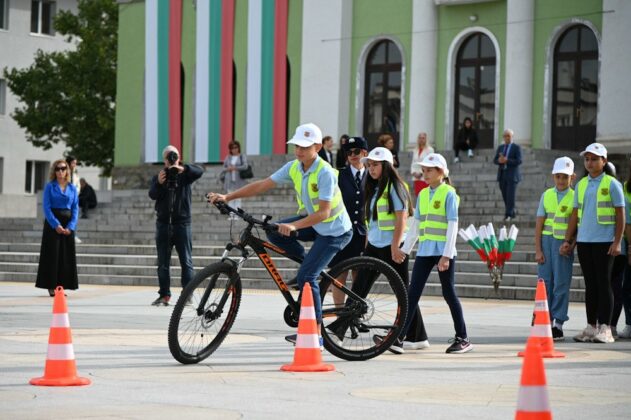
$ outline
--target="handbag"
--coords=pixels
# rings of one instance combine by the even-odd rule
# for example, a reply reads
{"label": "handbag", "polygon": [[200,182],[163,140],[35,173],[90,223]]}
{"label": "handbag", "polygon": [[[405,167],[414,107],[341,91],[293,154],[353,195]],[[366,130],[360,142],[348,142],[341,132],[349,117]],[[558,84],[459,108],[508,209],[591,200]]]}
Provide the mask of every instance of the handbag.
{"label": "handbag", "polygon": [[254,177],[252,167],[249,163],[247,167],[248,168],[239,171],[240,177],[243,179],[249,179]]}
{"label": "handbag", "polygon": [[[247,168],[239,171],[239,176],[240,174],[241,179],[249,179],[254,177],[253,172],[251,164],[248,164]],[[241,155],[240,158],[241,164],[243,164],[243,159]]]}

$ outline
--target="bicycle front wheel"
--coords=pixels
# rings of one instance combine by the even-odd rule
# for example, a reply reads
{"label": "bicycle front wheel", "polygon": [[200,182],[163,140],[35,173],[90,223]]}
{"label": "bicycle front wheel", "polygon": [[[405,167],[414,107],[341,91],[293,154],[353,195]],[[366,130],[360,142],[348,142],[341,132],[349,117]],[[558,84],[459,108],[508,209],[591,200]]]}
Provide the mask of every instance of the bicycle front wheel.
{"label": "bicycle front wheel", "polygon": [[[400,333],[405,323],[407,311],[407,290],[401,278],[395,270],[383,261],[375,258],[362,256],[343,261],[331,268],[329,275],[334,278],[347,271],[351,271],[346,282],[346,287],[352,291],[355,296],[341,290],[343,297],[334,297],[333,289],[340,289],[327,278],[322,279],[320,288],[322,296],[323,322],[321,331],[325,348],[332,354],[345,360],[360,361],[375,357],[387,350]],[[380,336],[377,340],[373,339],[375,335]]]}
{"label": "bicycle front wheel", "polygon": [[191,364],[200,362],[212,354],[219,346],[228,334],[237,314],[240,304],[242,291],[240,278],[230,265],[223,263],[216,263],[202,269],[184,289],[174,308],[169,324],[168,335],[168,341],[170,352],[177,361],[183,364]]}

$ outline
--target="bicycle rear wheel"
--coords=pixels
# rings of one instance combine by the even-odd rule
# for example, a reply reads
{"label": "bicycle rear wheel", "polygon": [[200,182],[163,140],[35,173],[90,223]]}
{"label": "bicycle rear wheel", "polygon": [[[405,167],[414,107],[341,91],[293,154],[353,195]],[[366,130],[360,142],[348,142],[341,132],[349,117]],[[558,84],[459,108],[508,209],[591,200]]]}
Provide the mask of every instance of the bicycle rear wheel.
{"label": "bicycle rear wheel", "polygon": [[183,364],[191,364],[200,362],[212,354],[219,346],[227,335],[236,317],[241,302],[241,280],[230,265],[223,263],[216,263],[203,268],[186,287],[183,291],[174,308],[170,321],[168,331],[168,341],[170,352],[177,361]]}
{"label": "bicycle rear wheel", "polygon": [[[345,285],[359,296],[359,299],[346,294],[343,303],[334,303],[332,289],[337,287],[327,278],[323,278],[320,285],[322,298],[323,322],[321,331],[326,349],[332,354],[345,360],[356,361],[366,360],[377,356],[389,348],[401,331],[405,322],[407,311],[407,290],[402,280],[396,271],[383,261],[370,257],[355,257],[342,262],[330,269],[329,274],[334,278],[349,270],[356,270],[354,281],[350,274]],[[382,335],[384,340],[373,340],[374,335]]]}

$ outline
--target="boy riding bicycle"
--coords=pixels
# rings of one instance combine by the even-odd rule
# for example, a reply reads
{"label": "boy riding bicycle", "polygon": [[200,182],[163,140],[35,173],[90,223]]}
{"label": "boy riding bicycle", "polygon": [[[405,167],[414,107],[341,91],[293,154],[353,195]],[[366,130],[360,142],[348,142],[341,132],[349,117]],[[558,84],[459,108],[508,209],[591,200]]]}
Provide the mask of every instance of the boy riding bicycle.
{"label": "boy riding bicycle", "polygon": [[[268,178],[254,182],[228,194],[208,193],[208,201],[212,203],[219,201],[226,202],[237,199],[259,195],[273,188],[279,184],[293,183],[300,208],[307,212],[306,216],[299,215],[281,220],[278,224],[278,234],[268,234],[269,240],[292,256],[302,257],[303,261],[297,273],[297,280],[300,291],[307,281],[311,286],[319,332],[322,322],[322,311],[319,284],[317,280],[321,271],[325,269],[338,251],[345,247],[352,237],[352,224],[343,203],[337,180],[337,171],[317,155],[322,145],[322,131],[314,124],[308,123],[297,127],[294,137],[287,142],[294,145],[296,159],[287,163]],[[313,243],[309,252],[305,254],[305,248],[297,241],[309,241]],[[295,344],[296,336],[291,334],[285,339]],[[294,236],[290,236],[293,232],[297,232]]]}

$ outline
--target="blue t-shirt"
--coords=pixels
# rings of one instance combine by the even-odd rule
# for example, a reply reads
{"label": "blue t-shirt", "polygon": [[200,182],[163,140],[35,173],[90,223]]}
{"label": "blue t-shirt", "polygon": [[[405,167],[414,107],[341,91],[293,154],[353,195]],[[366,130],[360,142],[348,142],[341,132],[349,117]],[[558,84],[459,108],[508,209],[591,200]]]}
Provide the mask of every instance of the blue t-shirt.
{"label": "blue t-shirt", "polygon": [[[373,247],[382,248],[391,245],[394,233],[394,230],[380,230],[378,227],[378,221],[373,219],[371,214],[367,236],[368,241]],[[407,205],[400,199],[395,190],[392,186],[389,194],[392,199],[395,212],[400,211],[407,211]],[[371,200],[370,207],[373,210],[377,197],[377,191],[376,191]],[[406,235],[405,231],[402,238],[404,242]],[[407,218],[407,214],[403,217]]]}
{"label": "blue t-shirt", "polygon": [[[424,241],[419,243],[416,255],[417,257],[422,256],[442,256],[444,252],[445,242],[441,242],[429,240]],[[447,220],[450,221],[458,221],[458,202],[456,194],[452,189],[446,195],[445,203]],[[422,220],[418,204],[414,212],[414,217],[418,220]],[[429,198],[432,199],[436,189],[429,187]],[[414,233],[418,235],[418,232]]]}
{"label": "blue t-shirt", "polygon": [[[545,209],[544,206],[544,200],[545,192],[541,195],[540,199],[539,204],[536,215],[538,217],[545,217],[546,215]],[[554,189],[557,195],[557,204],[561,202],[561,201],[570,190],[570,188],[569,187],[562,191],[559,191],[555,186]]]}
{"label": "blue t-shirt", "polygon": [[[597,215],[596,211],[597,201],[597,191],[604,174],[604,173],[594,178],[587,174],[588,183],[585,191],[581,223],[578,229],[577,242],[598,243],[602,243],[613,242],[615,234],[615,224],[610,224],[606,225],[597,223]],[[621,183],[613,178],[610,187],[610,196],[614,207],[625,207],[625,201]],[[574,208],[578,208],[578,190],[574,197]]]}
{"label": "blue t-shirt", "polygon": [[[319,200],[332,202],[338,184],[337,176],[333,168],[325,164],[318,174],[317,179],[318,196]],[[323,236],[339,236],[350,230],[352,226],[348,213],[344,210],[340,216],[329,223],[319,223],[313,226],[314,230],[319,234]],[[308,214],[313,214],[315,211],[309,199],[309,175],[318,168],[321,158],[318,156],[308,170],[305,172],[302,164],[297,165],[302,176],[302,190],[303,203]],[[293,184],[293,181],[288,172],[295,161],[290,161],[270,176],[271,180],[277,184]]]}
{"label": "blue t-shirt", "polygon": [[54,229],[61,224],[52,211],[52,209],[64,209],[71,210],[71,219],[67,225],[66,228],[72,231],[76,231],[76,225],[78,218],[78,194],[76,188],[73,184],[69,183],[66,186],[65,191],[62,191],[56,180],[47,183],[43,193],[43,207],[44,215],[49,225]]}

